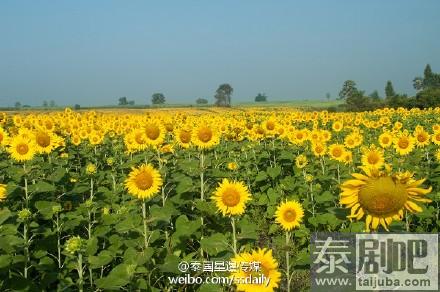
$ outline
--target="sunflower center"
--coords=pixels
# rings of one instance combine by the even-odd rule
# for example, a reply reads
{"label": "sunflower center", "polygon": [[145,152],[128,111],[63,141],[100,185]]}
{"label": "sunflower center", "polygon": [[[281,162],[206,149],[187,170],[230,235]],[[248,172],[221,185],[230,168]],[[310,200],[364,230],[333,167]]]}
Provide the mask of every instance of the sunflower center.
{"label": "sunflower center", "polygon": [[211,140],[213,135],[212,130],[206,127],[202,128],[198,131],[198,137],[200,141],[205,142],[205,143],[210,141]]}
{"label": "sunflower center", "polygon": [[427,138],[425,134],[419,134],[417,137],[418,141],[420,142],[424,142],[428,139]]}
{"label": "sunflower center", "polygon": [[296,211],[292,209],[290,209],[286,210],[283,214],[283,219],[288,222],[290,223],[291,222],[295,221],[295,220],[297,216]]}
{"label": "sunflower center", "polygon": [[266,125],[267,129],[270,130],[274,130],[275,126],[274,122],[272,121],[268,121]]}
{"label": "sunflower center", "polygon": [[45,133],[41,132],[37,134],[36,139],[37,144],[42,147],[46,147],[50,145],[50,136]]}
{"label": "sunflower center", "polygon": [[138,188],[142,190],[146,190],[150,188],[153,184],[153,178],[150,173],[142,172],[135,177],[135,183]]}
{"label": "sunflower center", "polygon": [[148,138],[152,140],[156,140],[159,136],[160,134],[160,130],[158,126],[154,125],[147,125],[145,128],[145,132]]}
{"label": "sunflower center", "polygon": [[388,137],[384,137],[383,136],[382,141],[384,144],[388,144],[389,142],[389,138]]}
{"label": "sunflower center", "polygon": [[335,148],[334,150],[333,148],[332,154],[333,152],[333,156],[338,157],[340,157],[342,154],[342,150],[339,148]]}
{"label": "sunflower center", "polygon": [[403,208],[407,200],[407,192],[403,184],[393,179],[392,177],[386,176],[387,177],[372,178],[359,192],[359,203],[367,212],[373,215],[386,216],[394,214],[398,211]]}
{"label": "sunflower center", "polygon": [[191,136],[189,132],[187,131],[183,131],[181,132],[179,137],[180,137],[181,142],[185,143],[189,143],[191,139]]}
{"label": "sunflower center", "polygon": [[404,149],[408,147],[409,146],[409,142],[407,138],[406,140],[405,138],[403,139],[399,139],[398,144],[400,148]]}
{"label": "sunflower center", "polygon": [[379,157],[377,153],[371,153],[369,154],[367,159],[369,164],[374,164],[378,163],[380,158]]}
{"label": "sunflower center", "polygon": [[23,143],[19,144],[16,147],[17,152],[21,155],[23,155],[27,154],[29,150],[29,146],[27,144]]}
{"label": "sunflower center", "polygon": [[145,142],[143,138],[141,133],[137,133],[135,136],[135,141],[139,144],[143,144]]}
{"label": "sunflower center", "polygon": [[239,204],[240,200],[240,195],[238,191],[233,188],[229,188],[225,190],[222,196],[222,201],[226,206],[230,207],[234,207]]}

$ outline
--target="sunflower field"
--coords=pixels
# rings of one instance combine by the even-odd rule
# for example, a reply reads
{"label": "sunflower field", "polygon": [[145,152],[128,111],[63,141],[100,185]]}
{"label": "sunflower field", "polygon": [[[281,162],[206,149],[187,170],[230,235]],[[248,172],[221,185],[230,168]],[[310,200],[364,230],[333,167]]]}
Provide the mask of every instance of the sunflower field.
{"label": "sunflower field", "polygon": [[[360,232],[439,232],[440,176],[440,108],[423,110],[385,109],[360,113],[307,112],[290,108],[218,109],[119,111],[65,111],[22,113],[0,113],[0,291],[13,291],[308,291],[310,287],[310,234],[316,231]],[[229,283],[172,283],[171,278],[183,275],[181,263],[191,263],[188,274],[203,277],[214,275],[235,280]],[[237,282],[234,278],[262,275],[271,280],[266,284]],[[256,269],[234,268],[244,263],[259,263]],[[219,263],[216,270],[204,270],[208,262]],[[220,263],[230,264],[229,269],[222,269]]]}

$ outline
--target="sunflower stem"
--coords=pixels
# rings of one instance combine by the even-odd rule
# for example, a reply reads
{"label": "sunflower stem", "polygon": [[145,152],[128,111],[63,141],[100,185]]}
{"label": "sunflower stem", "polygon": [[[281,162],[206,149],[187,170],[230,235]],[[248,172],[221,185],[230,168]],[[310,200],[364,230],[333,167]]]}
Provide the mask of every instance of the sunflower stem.
{"label": "sunflower stem", "polygon": [[289,249],[290,233],[288,230],[286,233],[286,255],[285,253],[286,261],[286,265],[287,291],[290,292],[290,285],[291,281],[290,272],[290,256]]}
{"label": "sunflower stem", "polygon": [[80,252],[78,255],[78,265],[77,269],[79,278],[78,283],[78,288],[80,292],[84,291],[83,290],[83,274],[82,259],[82,255]]}
{"label": "sunflower stem", "polygon": [[231,220],[233,240],[233,246],[234,254],[237,254],[237,247],[236,232],[235,219],[232,215]]}
{"label": "sunflower stem", "polygon": [[[200,155],[200,187],[201,197],[201,201],[204,201],[204,154],[203,150],[201,150]],[[201,226],[201,239],[203,239],[203,229],[204,221],[203,216],[204,215],[200,214]],[[202,259],[204,256],[203,250],[200,246],[200,251]]]}
{"label": "sunflower stem", "polygon": [[25,163],[23,163],[24,177],[24,183],[25,199],[25,207],[28,208],[29,201],[28,184],[26,169],[26,167]]}
{"label": "sunflower stem", "polygon": [[148,247],[147,227],[147,220],[146,207],[146,203],[145,198],[142,202],[142,207],[143,225],[143,229],[144,241],[145,249],[149,248]]}

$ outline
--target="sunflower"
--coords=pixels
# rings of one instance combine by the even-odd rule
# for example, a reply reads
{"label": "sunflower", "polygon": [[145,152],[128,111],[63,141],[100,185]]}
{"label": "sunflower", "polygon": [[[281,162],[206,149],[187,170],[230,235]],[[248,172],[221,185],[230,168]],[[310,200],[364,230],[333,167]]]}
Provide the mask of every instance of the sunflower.
{"label": "sunflower", "polygon": [[302,154],[296,157],[295,162],[296,167],[301,169],[305,167],[307,165],[308,161],[306,156]]}
{"label": "sunflower", "polygon": [[433,143],[436,145],[440,145],[440,129],[439,131],[435,131],[432,135],[432,139],[431,137]]}
{"label": "sunflower", "polygon": [[47,154],[51,152],[56,148],[58,144],[62,139],[55,134],[51,132],[47,132],[43,130],[40,130],[35,133],[35,143],[36,149],[38,153],[45,153]]}
{"label": "sunflower", "polygon": [[318,142],[312,144],[312,150],[314,155],[317,156],[324,156],[326,154],[327,150],[327,146],[325,144]]}
{"label": "sunflower", "polygon": [[384,157],[383,150],[380,149],[373,145],[368,148],[365,148],[362,150],[363,154],[361,160],[361,161],[364,166],[380,168],[384,163]]}
{"label": "sunflower", "polygon": [[431,202],[431,200],[422,197],[431,192],[432,188],[424,189],[419,187],[426,179],[417,180],[413,179],[413,174],[406,172],[394,173],[381,171],[376,168],[372,168],[362,167],[365,174],[357,173],[351,175],[355,178],[345,181],[341,186],[340,203],[351,209],[351,213],[347,218],[359,220],[366,216],[366,227],[367,233],[370,229],[370,225],[374,231],[380,223],[384,229],[388,230],[388,226],[393,220],[401,220],[405,209],[413,213],[422,211],[422,208],[414,202]]}
{"label": "sunflower", "polygon": [[224,216],[231,215],[240,215],[244,213],[245,209],[245,205],[247,201],[251,200],[251,195],[243,182],[232,181],[232,182],[225,178],[219,185],[211,198],[215,201],[216,205],[219,210]]}
{"label": "sunflower", "polygon": [[150,164],[144,164],[137,168],[133,168],[128,177],[125,181],[125,186],[129,193],[134,196],[140,199],[148,199],[152,197],[158,193],[163,183],[160,173]]}
{"label": "sunflower", "polygon": [[329,146],[329,150],[328,152],[331,158],[338,161],[342,161],[343,159],[343,155],[346,151],[343,145],[339,144],[333,144]]}
{"label": "sunflower", "polygon": [[[253,250],[251,253],[246,252],[238,254],[230,260],[237,268],[232,272],[230,277],[233,279],[233,283],[237,285],[237,291],[254,292],[258,291],[265,292],[270,292],[275,290],[279,285],[281,278],[281,272],[278,271],[278,264],[272,254],[272,250],[264,249]],[[248,278],[251,276],[257,278],[261,277],[263,274],[268,281],[268,285],[265,283],[241,283],[236,280]],[[251,262],[259,263],[259,269],[248,269],[242,268],[242,264],[253,263]]]}
{"label": "sunflower", "polygon": [[8,141],[8,135],[6,131],[1,127],[0,128],[0,145],[6,145]]}
{"label": "sunflower", "polygon": [[275,214],[276,222],[280,224],[284,230],[289,231],[294,228],[299,226],[301,222],[304,215],[304,211],[300,203],[296,201],[289,201],[281,203],[277,209]]}
{"label": "sunflower", "polygon": [[204,149],[211,148],[219,143],[219,135],[216,128],[210,125],[202,124],[200,124],[192,133],[192,142],[198,147]]}
{"label": "sunflower", "polygon": [[159,120],[151,120],[144,125],[144,128],[146,143],[150,145],[155,146],[162,144],[164,142],[165,136],[167,130],[165,128]]}
{"label": "sunflower", "polygon": [[387,148],[391,146],[393,142],[393,138],[391,134],[389,132],[385,132],[380,135],[379,136],[378,140],[381,147],[383,148]]}
{"label": "sunflower", "polygon": [[189,148],[191,144],[191,130],[186,128],[180,128],[175,131],[175,138],[178,144],[183,148]]}
{"label": "sunflower", "polygon": [[6,198],[6,185],[2,184],[0,184],[0,202],[5,200]]}
{"label": "sunflower", "polygon": [[414,149],[415,143],[415,138],[411,136],[406,133],[400,133],[394,140],[394,147],[397,153],[402,156],[407,155]]}
{"label": "sunflower", "polygon": [[416,129],[413,134],[415,138],[415,142],[418,148],[419,147],[424,147],[430,144],[430,137],[429,133],[424,130],[422,126],[421,128]]}
{"label": "sunflower", "polygon": [[334,123],[333,121],[332,127],[333,131],[338,132],[340,132],[343,128],[343,123],[340,121],[335,121]]}
{"label": "sunflower", "polygon": [[89,163],[86,167],[86,172],[89,176],[90,175],[96,174],[97,170],[97,168],[95,164]]}
{"label": "sunflower", "polygon": [[235,162],[230,162],[227,164],[227,168],[230,170],[236,170],[238,168],[238,164]]}
{"label": "sunflower", "polygon": [[32,160],[36,152],[35,146],[31,141],[30,139],[27,139],[21,136],[15,136],[11,141],[9,146],[8,151],[13,159],[20,162],[25,161]]}

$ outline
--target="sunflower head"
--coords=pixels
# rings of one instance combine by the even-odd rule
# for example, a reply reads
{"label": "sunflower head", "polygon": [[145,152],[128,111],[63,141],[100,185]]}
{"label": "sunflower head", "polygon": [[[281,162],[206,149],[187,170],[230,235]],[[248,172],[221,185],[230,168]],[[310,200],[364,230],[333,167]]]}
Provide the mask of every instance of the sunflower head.
{"label": "sunflower head", "polygon": [[125,181],[125,186],[129,193],[134,196],[140,199],[148,199],[152,197],[158,193],[163,183],[160,173],[150,164],[144,164],[137,168],[133,168],[128,177]]}
{"label": "sunflower head", "polygon": [[426,179],[416,180],[413,179],[413,174],[406,172],[391,173],[374,168],[363,167],[364,173],[352,173],[354,179],[350,179],[344,182],[341,186],[340,203],[351,209],[351,213],[347,218],[360,220],[366,215],[366,230],[369,231],[371,226],[373,230],[377,229],[379,224],[386,230],[388,230],[388,225],[394,220],[401,220],[404,214],[404,210],[414,213],[422,211],[422,208],[416,203],[427,203],[432,201],[423,197],[431,192],[432,188],[424,189],[419,187]]}
{"label": "sunflower head", "polygon": [[244,213],[245,209],[245,204],[251,199],[251,195],[243,182],[231,181],[224,179],[219,185],[211,198],[215,201],[217,207],[221,213],[225,216],[236,215],[240,215]]}
{"label": "sunflower head", "polygon": [[284,230],[289,231],[296,227],[298,227],[302,221],[304,215],[304,211],[300,203],[296,201],[289,201],[281,203],[278,207],[275,214],[276,222],[280,224]]}
{"label": "sunflower head", "polygon": [[8,151],[13,159],[20,162],[27,161],[33,159],[34,156],[36,152],[35,146],[29,138],[25,138],[22,136],[17,136],[13,138],[8,149]]}
{"label": "sunflower head", "polygon": [[248,283],[232,282],[237,285],[237,290],[249,292],[262,291],[266,292],[273,291],[278,287],[281,279],[281,274],[278,270],[278,263],[272,254],[272,250],[259,248],[250,252],[246,252],[238,254],[230,260],[238,267],[242,267],[242,264],[255,262],[260,264],[254,269],[248,269],[238,268],[229,276],[235,279],[242,279],[250,276],[257,277],[265,276],[269,281],[267,287],[265,283]]}

